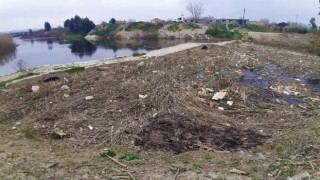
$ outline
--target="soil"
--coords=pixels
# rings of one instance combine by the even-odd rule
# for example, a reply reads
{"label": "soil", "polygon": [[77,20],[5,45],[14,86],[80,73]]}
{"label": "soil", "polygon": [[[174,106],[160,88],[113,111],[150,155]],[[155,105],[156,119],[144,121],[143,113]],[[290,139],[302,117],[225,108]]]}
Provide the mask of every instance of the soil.
{"label": "soil", "polygon": [[172,151],[176,154],[182,153],[187,151],[198,150],[202,148],[207,149],[218,149],[222,150],[243,149],[250,149],[263,144],[262,141],[267,138],[250,129],[244,130],[231,127],[229,128],[219,130],[211,127],[194,123],[185,117],[169,114],[150,119],[150,124],[142,129],[144,130],[137,135],[142,139],[136,141],[135,145],[143,147],[148,150],[159,150],[168,152]]}
{"label": "soil", "polygon": [[[320,57],[282,48],[243,42],[235,42],[230,44],[201,46],[161,56],[142,57],[136,61],[105,65],[101,68],[94,67],[78,73],[55,72],[44,76],[22,81],[0,90],[0,179],[128,179],[132,176],[139,179],[284,179],[307,171],[315,180],[320,178],[320,161],[319,82]],[[114,159],[128,166],[127,168],[108,158],[99,156],[106,149],[117,152]],[[140,158],[130,161],[120,159],[126,152],[138,154]],[[218,92],[226,92],[226,96],[217,101],[211,98]],[[39,92],[31,92],[32,85],[39,85]]]}

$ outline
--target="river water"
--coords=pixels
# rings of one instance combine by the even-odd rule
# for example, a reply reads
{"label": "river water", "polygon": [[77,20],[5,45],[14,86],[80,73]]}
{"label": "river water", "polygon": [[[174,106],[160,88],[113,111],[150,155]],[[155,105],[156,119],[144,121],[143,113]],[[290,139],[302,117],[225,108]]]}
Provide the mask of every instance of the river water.
{"label": "river water", "polygon": [[106,41],[93,43],[84,40],[69,42],[65,41],[43,40],[26,40],[15,38],[14,41],[18,46],[16,49],[15,53],[5,59],[0,59],[0,76],[10,74],[23,69],[31,69],[40,66],[52,64],[59,64],[76,62],[123,56],[130,56],[134,53],[142,53],[148,51],[176,45],[182,43],[187,42],[182,40],[128,40]]}

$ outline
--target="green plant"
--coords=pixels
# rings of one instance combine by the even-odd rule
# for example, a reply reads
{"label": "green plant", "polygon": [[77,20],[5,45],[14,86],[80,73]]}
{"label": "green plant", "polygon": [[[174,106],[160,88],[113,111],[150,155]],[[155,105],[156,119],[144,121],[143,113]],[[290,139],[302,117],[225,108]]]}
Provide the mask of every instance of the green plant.
{"label": "green plant", "polygon": [[133,57],[138,57],[146,55],[146,53],[133,53]]}
{"label": "green plant", "polygon": [[188,24],[184,24],[184,28],[187,29],[195,30],[196,29],[200,29],[201,28],[198,24],[192,23],[186,23]]}
{"label": "green plant", "polygon": [[138,22],[136,23],[132,23],[127,26],[125,30],[127,31],[140,30],[146,32],[153,33],[157,33],[159,29],[164,25],[160,24],[155,25],[157,24],[147,23]]}
{"label": "green plant", "polygon": [[119,31],[121,31],[121,27],[122,28],[120,25],[116,24],[107,24],[106,26],[99,29],[98,29],[91,34],[94,34],[100,36],[109,36]]}
{"label": "green plant", "polygon": [[241,39],[243,36],[240,32],[236,31],[228,31],[225,26],[217,25],[213,25],[215,26],[212,26],[207,30],[205,34],[214,37],[221,39]]}
{"label": "green plant", "polygon": [[124,160],[129,161],[137,159],[141,159],[141,156],[138,154],[126,152],[123,156],[120,157],[120,159]]}
{"label": "green plant", "polygon": [[32,139],[36,139],[37,138],[37,134],[36,130],[32,127],[27,126],[29,127],[24,127],[20,129],[19,130],[18,132],[24,137]]}
{"label": "green plant", "polygon": [[73,67],[65,71],[68,73],[71,74],[80,72],[85,71],[85,67]]}
{"label": "green plant", "polygon": [[243,27],[251,31],[258,32],[267,32],[268,30],[269,29],[265,26],[261,26],[253,24],[247,24]]}
{"label": "green plant", "polygon": [[181,31],[180,26],[178,23],[175,23],[170,25],[167,27],[168,32],[169,31],[176,32],[177,31]]}
{"label": "green plant", "polygon": [[100,154],[102,157],[108,157],[108,156],[112,157],[116,156],[116,152],[111,150],[107,150],[109,151],[105,151]]}

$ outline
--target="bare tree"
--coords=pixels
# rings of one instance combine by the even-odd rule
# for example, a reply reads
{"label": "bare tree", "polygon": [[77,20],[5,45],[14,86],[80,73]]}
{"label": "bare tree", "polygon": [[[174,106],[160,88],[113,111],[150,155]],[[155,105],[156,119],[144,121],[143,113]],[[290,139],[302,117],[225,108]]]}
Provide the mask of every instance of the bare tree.
{"label": "bare tree", "polygon": [[261,19],[260,21],[266,26],[270,25],[270,23],[269,19],[265,18]]}
{"label": "bare tree", "polygon": [[202,15],[204,11],[203,6],[203,4],[199,2],[197,3],[195,2],[191,3],[191,2],[186,6],[186,10],[190,12],[192,17],[192,20],[195,22],[199,22],[197,21],[201,18],[201,14]]}

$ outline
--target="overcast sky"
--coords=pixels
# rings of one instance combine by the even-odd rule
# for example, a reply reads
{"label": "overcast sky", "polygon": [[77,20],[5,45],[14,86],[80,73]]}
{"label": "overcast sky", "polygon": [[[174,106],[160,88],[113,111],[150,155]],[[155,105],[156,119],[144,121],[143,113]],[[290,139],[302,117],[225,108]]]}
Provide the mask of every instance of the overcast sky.
{"label": "overcast sky", "polygon": [[131,19],[148,21],[156,17],[166,20],[169,19],[175,19],[181,16],[182,12],[188,17],[188,12],[184,9],[189,2],[199,2],[203,3],[204,9],[204,16],[212,16],[218,18],[238,18],[242,16],[243,10],[246,7],[246,18],[253,20],[259,20],[262,18],[267,18],[271,21],[279,22],[286,21],[290,21],[295,22],[298,14],[298,23],[309,24],[310,17],[314,17],[320,21],[320,16],[317,15],[319,9],[318,0],[197,0],[193,1],[183,0],[0,0],[0,32],[29,29],[40,28],[44,28],[44,22],[48,21],[52,27],[62,26],[64,21],[72,17],[77,14],[81,17],[87,17],[97,24],[103,21],[108,21],[113,17],[119,20],[126,20]]}

